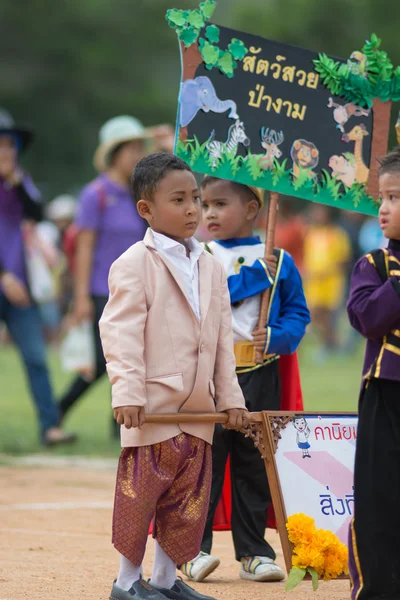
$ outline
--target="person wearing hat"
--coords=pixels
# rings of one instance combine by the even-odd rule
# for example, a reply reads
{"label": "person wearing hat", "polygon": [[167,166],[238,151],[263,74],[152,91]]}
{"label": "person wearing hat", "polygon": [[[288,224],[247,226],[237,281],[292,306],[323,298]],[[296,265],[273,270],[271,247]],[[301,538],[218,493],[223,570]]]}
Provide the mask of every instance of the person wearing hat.
{"label": "person wearing hat", "polygon": [[[280,355],[294,353],[303,337],[310,318],[303,291],[301,278],[291,256],[282,250],[276,248],[273,255],[264,260],[265,246],[254,233],[255,220],[263,204],[263,190],[206,175],[201,184],[203,207],[203,222],[212,240],[204,247],[222,262],[226,272],[231,301],[233,334],[237,376],[249,411],[279,410],[281,405],[281,386],[279,366]],[[271,500],[264,464],[252,440],[239,433],[226,430],[216,424],[212,449],[213,469],[210,505],[200,554],[180,568],[189,579],[202,581],[219,566],[219,558],[211,555],[214,516],[223,489],[226,463],[229,455],[231,467],[232,513],[231,525],[236,558],[241,563],[240,578],[252,581],[278,581],[284,579],[284,572],[275,562],[276,554],[264,537],[268,510]],[[258,327],[261,295],[267,289],[272,290],[268,319],[264,327]],[[256,364],[256,350],[263,351],[263,364]]]}
{"label": "person wearing hat", "polygon": [[145,154],[146,144],[149,134],[138,120],[129,116],[118,116],[107,121],[101,128],[99,134],[99,143],[94,156],[94,166],[100,175],[85,187],[80,195],[75,222],[77,233],[74,261],[74,316],[77,323],[90,319],[93,323],[96,358],[95,372],[92,380],[78,376],[62,397],[59,405],[62,419],[91,385],[105,373],[106,365],[100,339],[98,323],[108,299],[108,276],[111,264],[133,244],[143,238],[146,227],[145,222],[139,217],[130,190],[130,179],[135,165]]}
{"label": "person wearing hat", "polygon": [[54,401],[46,360],[45,347],[38,308],[33,301],[30,293],[25,258],[25,252],[22,228],[25,221],[39,221],[42,216],[42,207],[39,193],[29,177],[20,168],[18,162],[19,156],[31,143],[33,136],[31,131],[15,125],[11,116],[6,110],[0,110],[0,320],[5,323],[22,357],[27,375],[32,396],[38,413],[42,442],[46,445],[54,445],[73,441],[76,436],[64,432],[58,425],[59,419],[58,408]]}

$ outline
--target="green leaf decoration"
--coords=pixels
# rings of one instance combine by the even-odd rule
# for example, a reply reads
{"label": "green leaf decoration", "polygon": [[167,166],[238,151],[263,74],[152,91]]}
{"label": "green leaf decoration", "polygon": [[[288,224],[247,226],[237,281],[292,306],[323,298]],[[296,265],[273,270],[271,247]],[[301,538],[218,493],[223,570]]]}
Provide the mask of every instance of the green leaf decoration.
{"label": "green leaf decoration", "polygon": [[167,10],[166,17],[166,19],[171,27],[173,28],[180,27],[184,26],[186,23],[186,17],[183,10],[169,9],[171,10]]}
{"label": "green leaf decoration", "polygon": [[215,25],[211,25],[206,28],[206,37],[210,42],[214,43],[218,43],[219,41],[219,35],[220,31],[218,27]]}
{"label": "green leaf decoration", "polygon": [[209,20],[212,16],[215,10],[216,6],[216,2],[213,0],[207,0],[201,3],[200,4],[200,10],[205,20]]}
{"label": "green leaf decoration", "polygon": [[228,44],[228,49],[232,55],[235,60],[241,60],[245,57],[248,52],[248,50],[242,41],[236,38],[232,38],[232,39],[229,45]]}
{"label": "green leaf decoration", "polygon": [[293,567],[290,572],[286,583],[286,588],[285,586],[286,591],[289,591],[295,588],[304,578],[306,574],[306,570],[294,567]]}
{"label": "green leaf decoration", "polygon": [[400,67],[395,68],[386,52],[381,49],[381,40],[373,33],[371,39],[366,41],[361,51],[353,52],[347,64],[340,64],[323,54],[319,55],[318,60],[314,61],[315,69],[319,74],[322,83],[330,90],[332,94],[344,97],[347,101],[369,108],[373,105],[373,99],[378,98],[382,101],[398,101],[400,97]]}
{"label": "green leaf decoration", "polygon": [[219,60],[220,52],[218,48],[212,44],[202,39],[201,39],[199,44],[200,48],[200,52],[203,60],[207,68],[209,69],[216,65]]}
{"label": "green leaf decoration", "polygon": [[311,576],[312,578],[312,583],[313,591],[316,591],[318,588],[319,581],[318,576],[318,574],[314,568],[308,566],[307,571]]}
{"label": "green leaf decoration", "polygon": [[247,171],[251,177],[254,182],[262,176],[263,172],[258,163],[258,156],[249,153],[245,159],[245,167]]}
{"label": "green leaf decoration", "polygon": [[186,48],[192,45],[198,38],[200,32],[192,26],[183,29],[179,35],[179,40],[183,42]]}
{"label": "green leaf decoration", "polygon": [[220,51],[219,59],[217,64],[222,73],[223,73],[229,78],[233,77],[234,73],[234,69],[237,67],[237,63],[234,60],[232,56],[229,52]]}
{"label": "green leaf decoration", "polygon": [[204,27],[205,23],[205,21],[203,15],[200,11],[201,10],[192,10],[191,12],[190,10],[187,19],[187,23],[197,29],[200,29]]}

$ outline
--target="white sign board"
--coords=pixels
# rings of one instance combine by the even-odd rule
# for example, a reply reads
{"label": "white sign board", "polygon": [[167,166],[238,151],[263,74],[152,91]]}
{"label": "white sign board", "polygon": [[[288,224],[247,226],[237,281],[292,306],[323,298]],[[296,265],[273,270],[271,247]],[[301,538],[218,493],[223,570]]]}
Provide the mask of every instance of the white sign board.
{"label": "white sign board", "polygon": [[320,415],[303,413],[295,416],[280,432],[281,438],[278,443],[275,455],[276,467],[282,494],[284,508],[287,518],[296,513],[303,513],[315,519],[316,527],[333,531],[341,541],[347,545],[349,525],[354,512],[354,499],[353,476],[358,419],[356,415]]}

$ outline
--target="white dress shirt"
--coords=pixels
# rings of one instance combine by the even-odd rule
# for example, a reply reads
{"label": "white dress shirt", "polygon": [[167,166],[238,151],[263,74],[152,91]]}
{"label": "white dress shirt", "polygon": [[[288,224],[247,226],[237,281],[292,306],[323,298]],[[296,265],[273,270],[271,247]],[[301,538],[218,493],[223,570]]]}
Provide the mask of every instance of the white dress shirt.
{"label": "white dress shirt", "polygon": [[[194,237],[185,239],[186,246],[158,232],[152,231],[157,251],[165,256],[173,265],[177,270],[180,280],[183,285],[187,299],[199,321],[201,320],[200,311],[199,277],[198,262],[200,256],[204,251],[204,247]],[[190,251],[189,258],[187,255],[187,247]]]}

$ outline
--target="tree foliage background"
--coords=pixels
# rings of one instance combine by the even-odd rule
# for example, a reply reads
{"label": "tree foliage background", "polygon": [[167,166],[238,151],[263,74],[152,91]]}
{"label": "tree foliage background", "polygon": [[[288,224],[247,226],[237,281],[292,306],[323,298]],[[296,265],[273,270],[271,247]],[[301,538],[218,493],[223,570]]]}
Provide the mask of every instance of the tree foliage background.
{"label": "tree foliage background", "polygon": [[[75,192],[94,175],[92,156],[97,143],[98,129],[105,120],[120,113],[137,116],[146,126],[175,121],[180,72],[179,52],[176,37],[164,19],[167,8],[197,8],[198,0],[0,0],[0,106],[7,108],[18,122],[31,125],[37,133],[35,144],[24,159],[24,165],[29,168],[42,189],[47,200],[56,194],[68,191]],[[373,31],[383,39],[383,46],[396,66],[400,63],[400,0],[238,0],[219,0],[213,22],[270,38],[345,58],[354,50],[360,48]],[[391,146],[396,142],[393,125],[391,131]],[[399,107],[395,106],[392,115],[394,124]]]}

